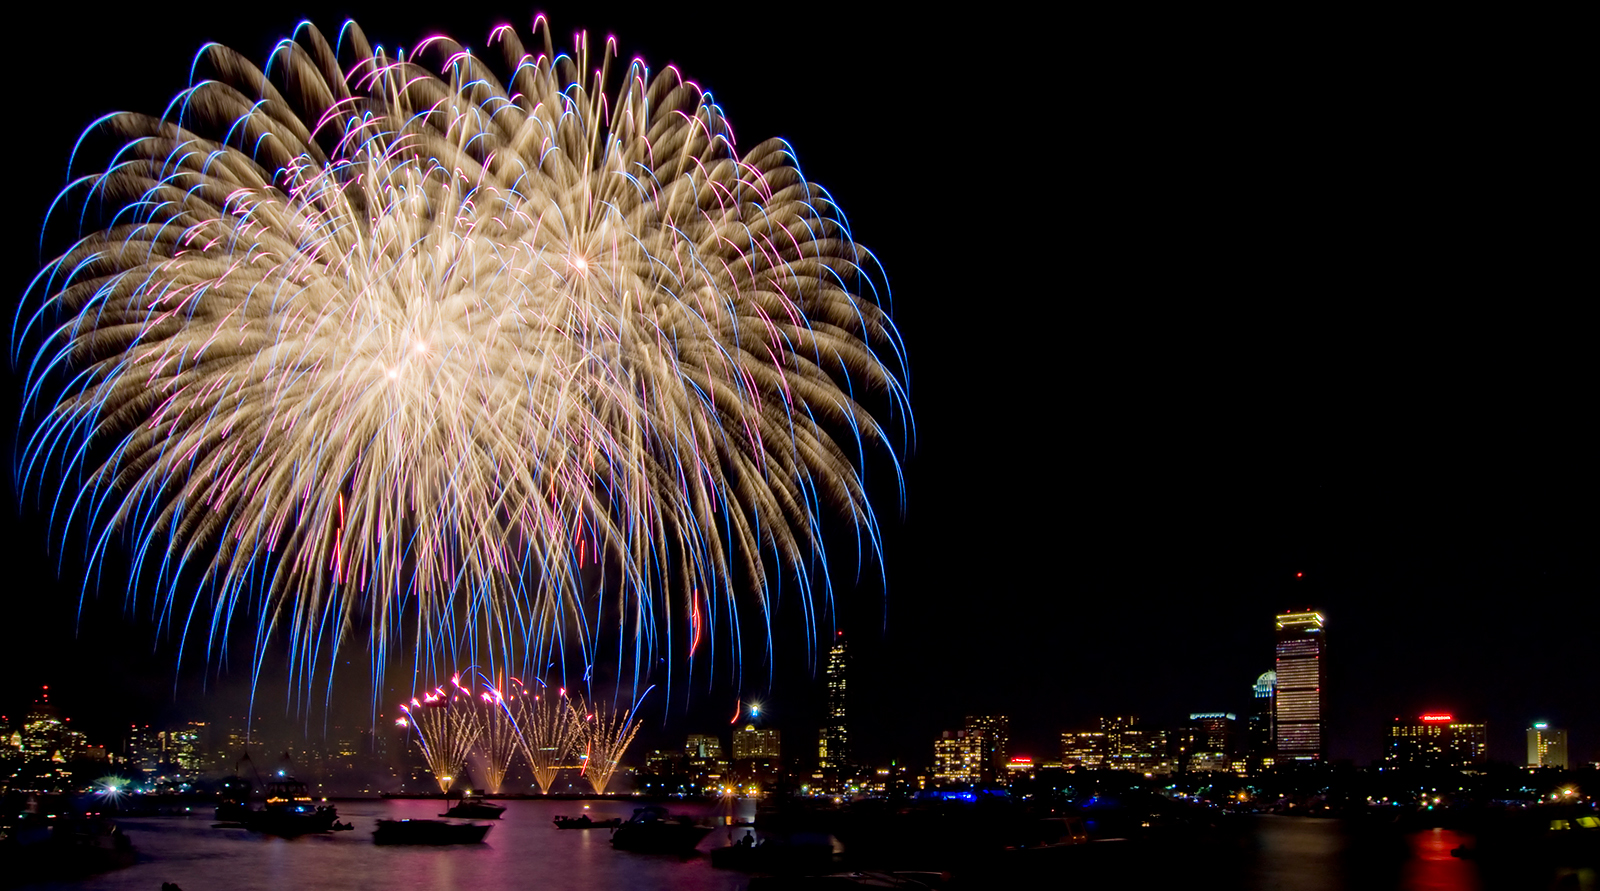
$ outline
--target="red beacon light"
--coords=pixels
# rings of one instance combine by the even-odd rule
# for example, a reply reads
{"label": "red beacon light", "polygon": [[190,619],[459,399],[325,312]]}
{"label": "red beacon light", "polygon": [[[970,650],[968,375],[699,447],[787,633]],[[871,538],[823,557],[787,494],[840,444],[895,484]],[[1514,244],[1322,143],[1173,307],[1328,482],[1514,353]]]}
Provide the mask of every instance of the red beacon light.
{"label": "red beacon light", "polygon": [[1420,716],[1420,721],[1431,723],[1438,723],[1449,722],[1453,720],[1453,715],[1449,714],[1425,714]]}

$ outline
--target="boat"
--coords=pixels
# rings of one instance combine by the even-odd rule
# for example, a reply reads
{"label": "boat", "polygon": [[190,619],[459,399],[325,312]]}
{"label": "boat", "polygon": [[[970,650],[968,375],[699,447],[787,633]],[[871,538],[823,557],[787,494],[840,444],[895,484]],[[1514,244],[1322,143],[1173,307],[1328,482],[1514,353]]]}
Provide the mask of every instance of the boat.
{"label": "boat", "polygon": [[248,829],[266,834],[281,836],[294,836],[332,831],[337,821],[337,809],[332,806],[321,806],[314,804],[305,783],[292,778],[286,778],[268,783],[266,804],[262,810],[251,810],[242,815],[240,822]]}
{"label": "boat", "polygon": [[692,852],[697,844],[715,828],[708,825],[700,825],[686,817],[672,817],[664,807],[651,805],[635,809],[631,818],[617,827],[612,833],[611,842],[616,849],[645,853],[663,853],[686,854]]}
{"label": "boat", "polygon": [[1456,857],[1478,859],[1486,865],[1498,865],[1509,862],[1540,862],[1572,867],[1600,866],[1600,813],[1588,805],[1534,805],[1523,810],[1488,814],[1474,827],[1475,845],[1461,845],[1450,852]]}
{"label": "boat", "polygon": [[709,852],[712,864],[715,868],[774,874],[826,873],[834,864],[832,844],[825,837],[769,838],[757,842],[748,831],[745,836],[728,846],[713,849]]}
{"label": "boat", "polygon": [[373,842],[380,845],[444,845],[481,843],[492,828],[492,824],[460,823],[429,819],[378,819]]}
{"label": "boat", "polygon": [[26,813],[6,815],[0,825],[0,884],[6,886],[77,878],[133,865],[138,857],[131,842],[115,822],[103,814],[81,814],[64,801],[49,801],[53,796],[29,795]]}
{"label": "boat", "polygon": [[215,818],[219,821],[233,823],[243,823],[251,811],[248,801],[252,790],[252,783],[236,775],[224,779],[220,785]]}
{"label": "boat", "polygon": [[748,891],[821,891],[869,888],[903,891],[930,891],[948,886],[948,876],[942,873],[897,871],[893,872],[856,872],[801,876],[757,876],[750,879]]}
{"label": "boat", "polygon": [[557,829],[614,829],[623,823],[620,817],[603,820],[594,820],[587,815],[581,815],[577,817],[569,817],[558,815],[552,820]]}
{"label": "boat", "polygon": [[469,819],[499,819],[506,809],[504,806],[493,804],[480,797],[475,798],[463,797],[458,803],[439,816]]}

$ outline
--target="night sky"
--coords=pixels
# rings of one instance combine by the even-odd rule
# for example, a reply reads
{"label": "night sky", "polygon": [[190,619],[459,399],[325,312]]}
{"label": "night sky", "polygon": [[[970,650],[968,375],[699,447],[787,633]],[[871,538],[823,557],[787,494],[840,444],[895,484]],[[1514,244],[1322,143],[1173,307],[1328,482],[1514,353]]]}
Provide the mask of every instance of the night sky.
{"label": "night sky", "polygon": [[[853,586],[853,547],[836,550],[837,624],[853,641],[853,733],[862,758],[928,760],[934,734],[973,712],[1012,715],[1013,751],[1054,758],[1057,733],[1121,712],[1166,726],[1197,710],[1248,711],[1250,683],[1272,664],[1272,613],[1311,605],[1328,615],[1330,756],[1365,763],[1377,757],[1388,718],[1442,710],[1489,722],[1492,758],[1520,760],[1523,728],[1537,718],[1570,728],[1574,760],[1600,758],[1592,638],[1597,619],[1593,324],[1582,322],[1576,180],[1576,139],[1550,85],[1577,81],[1572,55],[1532,52],[1517,26],[1422,22],[916,18],[891,22],[789,5],[764,14],[659,4],[637,12],[546,4],[558,40],[580,27],[711,88],[745,148],[777,135],[793,143],[807,177],[828,187],[890,274],[894,317],[909,347],[916,444],[905,457],[906,512],[881,458],[867,471],[886,534],[887,563]],[[193,50],[213,38],[258,61],[305,16],[331,34],[353,13],[376,43],[409,45],[441,29],[474,48],[502,20],[527,30],[528,14],[476,12],[483,4],[440,4],[426,11],[283,4],[212,20],[129,7],[88,19],[76,13],[10,40],[12,96],[5,153],[11,220],[2,277],[8,312],[40,264],[36,235],[80,129],[118,108],[157,112],[186,83]],[[75,621],[83,565],[48,539],[47,516],[29,504],[3,512],[10,681],[0,711],[14,719],[41,683],[91,733],[147,717],[226,713],[244,698],[245,660],[206,671],[193,654],[182,669],[149,620],[149,591],[134,614],[124,612],[122,578],[106,578]],[[753,651],[740,686],[724,668],[652,701],[649,745],[726,725],[735,700],[766,700],[791,752],[819,721],[818,684],[790,601],[772,670]],[[369,691],[359,650],[334,703],[364,717]],[[12,468],[21,374],[10,369],[3,393]]]}

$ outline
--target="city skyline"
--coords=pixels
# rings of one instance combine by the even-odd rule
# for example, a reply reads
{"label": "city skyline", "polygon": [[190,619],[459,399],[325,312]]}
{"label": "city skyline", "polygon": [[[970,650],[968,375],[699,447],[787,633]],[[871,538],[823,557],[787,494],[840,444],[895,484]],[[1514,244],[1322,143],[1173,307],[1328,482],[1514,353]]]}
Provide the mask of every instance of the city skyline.
{"label": "city skyline", "polygon": [[[1053,43],[1023,54],[1008,90],[962,75],[937,90],[906,86],[951,39],[932,23],[874,24],[807,35],[750,21],[649,10],[627,15],[559,5],[546,9],[558,34],[584,27],[711,86],[747,145],[781,135],[849,213],[855,235],[884,261],[909,352],[918,441],[906,458],[906,516],[888,474],[869,468],[887,568],[853,572],[857,543],[839,529],[838,596],[814,619],[782,599],[771,658],[749,637],[741,673],[722,661],[651,699],[644,734],[726,725],[738,701],[769,700],[790,748],[810,747],[825,697],[826,642],[839,629],[851,639],[850,744],[868,762],[913,749],[972,714],[1010,714],[1013,751],[1044,758],[1060,729],[1130,712],[1163,726],[1194,712],[1250,712],[1249,684],[1273,663],[1273,631],[1260,617],[1313,603],[1332,617],[1337,657],[1328,665],[1328,758],[1372,762],[1393,717],[1446,711],[1486,722],[1491,756],[1512,761],[1532,719],[1569,730],[1578,759],[1600,743],[1600,724],[1586,692],[1587,660],[1569,630],[1596,624],[1593,439],[1581,419],[1591,377],[1558,260],[1569,239],[1527,195],[1562,193],[1544,158],[1543,125],[1517,129],[1537,151],[1484,144],[1481,124],[1521,114],[1492,90],[1450,89],[1418,117],[1404,87],[1432,81],[1408,52],[1376,50],[1368,65],[1331,88],[1325,72],[1346,70],[1336,43],[1261,49],[1226,40],[1196,49],[1176,23],[1164,28],[1086,17],[1045,33],[1107,41],[1089,62],[1120,73],[1073,96],[1086,107],[1071,144],[1041,155],[1065,179],[1023,186],[989,186],[1033,162],[1034,138],[1005,129],[1057,99]],[[46,537],[50,504],[21,503],[8,487],[4,559],[15,568],[18,671],[0,711],[15,717],[40,682],[57,687],[83,723],[125,724],[121,710],[236,709],[251,672],[242,653],[212,661],[192,649],[179,667],[175,633],[148,606],[125,607],[126,567],[115,553],[84,599],[83,543]],[[335,16],[310,8],[162,22],[120,9],[86,23],[91,43],[141,48],[139,77],[109,77],[95,66],[58,72],[61,95],[6,155],[23,176],[12,205],[32,232],[62,182],[77,133],[117,107],[159,111],[184,83],[194,49],[214,38],[258,58],[303,15],[335,28]],[[415,21],[377,8],[350,10],[383,39],[407,46],[436,29],[481,46],[496,13],[441,10]],[[321,696],[294,696],[268,666],[258,712],[317,733]],[[40,266],[38,238],[11,239],[3,279],[13,302]],[[341,711],[371,721],[363,657],[353,650],[334,700]],[[18,62],[22,70],[55,70],[60,47],[29,43]],[[12,371],[3,406],[14,423],[21,371]],[[1064,188],[1075,196],[1066,223],[1053,210]],[[1465,308],[1479,295],[1503,307],[1485,315]],[[61,677],[63,653],[79,670]]]}

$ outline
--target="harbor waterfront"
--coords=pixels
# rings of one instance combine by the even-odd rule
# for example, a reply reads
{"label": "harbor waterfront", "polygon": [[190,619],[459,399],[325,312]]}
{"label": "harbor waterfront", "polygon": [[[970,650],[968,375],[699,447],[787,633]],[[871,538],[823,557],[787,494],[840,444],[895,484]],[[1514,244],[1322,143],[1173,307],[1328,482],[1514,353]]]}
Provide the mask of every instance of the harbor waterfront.
{"label": "harbor waterfront", "polygon": [[[386,847],[373,844],[372,832],[378,819],[422,819],[438,817],[438,798],[337,801],[340,817],[355,824],[356,831],[283,839],[216,825],[209,812],[185,817],[131,817],[118,821],[137,847],[138,860],[130,867],[73,881],[24,885],[29,889],[149,891],[171,881],[186,891],[393,888],[397,889],[528,888],[569,891],[617,888],[669,888],[690,891],[744,891],[752,881],[747,873],[714,868],[708,851],[737,842],[756,815],[756,802],[748,799],[673,803],[672,813],[720,823],[690,856],[637,854],[612,849],[608,830],[560,831],[552,821],[578,811],[598,820],[629,816],[638,802],[631,800],[509,800],[484,844],[442,847]],[[1409,831],[1345,820],[1252,815],[1233,817],[1222,831],[1142,840],[1099,840],[1070,848],[1029,852],[1043,856],[1023,866],[959,866],[951,872],[951,888],[1031,887],[1066,888],[1110,881],[1120,888],[1169,887],[1202,870],[1210,885],[1247,891],[1365,889],[1491,891],[1502,888],[1590,891],[1600,888],[1595,870],[1528,864],[1487,870],[1451,851],[1475,843],[1469,833],[1439,827]],[[908,857],[899,868],[935,868],[953,852],[929,850],[925,864]]]}

